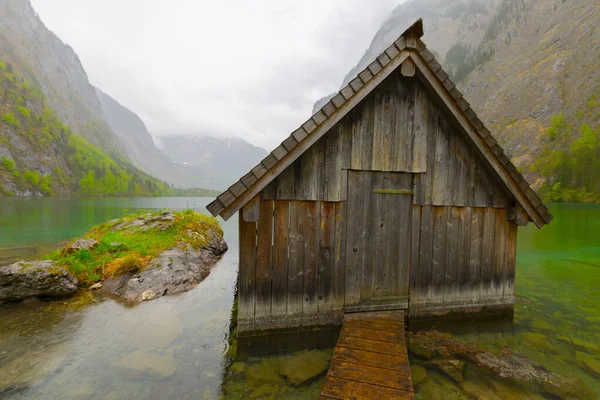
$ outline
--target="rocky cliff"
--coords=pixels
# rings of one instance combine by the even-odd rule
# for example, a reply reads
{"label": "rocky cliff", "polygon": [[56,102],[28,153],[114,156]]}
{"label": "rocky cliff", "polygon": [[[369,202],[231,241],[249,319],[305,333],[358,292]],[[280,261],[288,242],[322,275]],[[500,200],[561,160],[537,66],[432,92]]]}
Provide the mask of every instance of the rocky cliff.
{"label": "rocky cliff", "polygon": [[55,110],[59,119],[77,134],[83,136],[91,143],[107,151],[117,153],[122,155],[126,154],[123,147],[103,119],[101,105],[82,65],[77,55],[72,48],[64,43],[43,24],[28,0],[0,0],[0,58],[22,73],[25,80],[41,88],[51,109]]}

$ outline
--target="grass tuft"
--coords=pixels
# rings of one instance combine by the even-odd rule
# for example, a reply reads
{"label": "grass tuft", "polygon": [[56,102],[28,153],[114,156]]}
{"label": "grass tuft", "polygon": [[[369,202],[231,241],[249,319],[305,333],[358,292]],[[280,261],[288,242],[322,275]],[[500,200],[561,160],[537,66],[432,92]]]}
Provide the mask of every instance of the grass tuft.
{"label": "grass tuft", "polygon": [[[59,265],[64,267],[84,285],[90,285],[101,279],[120,276],[124,274],[141,272],[148,265],[150,261],[164,251],[174,247],[186,248],[190,246],[197,250],[207,245],[212,237],[217,236],[222,237],[223,232],[216,219],[197,213],[192,210],[188,210],[180,212],[173,212],[175,217],[173,221],[165,221],[161,220],[162,211],[130,214],[117,220],[113,220],[94,227],[81,238],[86,239],[96,239],[100,244],[91,250],[80,250],[71,254],[61,254],[61,250],[54,251],[48,258],[54,260]],[[141,217],[148,219],[156,219],[159,225],[154,228],[145,229],[146,226],[133,225],[128,227],[131,222]]]}

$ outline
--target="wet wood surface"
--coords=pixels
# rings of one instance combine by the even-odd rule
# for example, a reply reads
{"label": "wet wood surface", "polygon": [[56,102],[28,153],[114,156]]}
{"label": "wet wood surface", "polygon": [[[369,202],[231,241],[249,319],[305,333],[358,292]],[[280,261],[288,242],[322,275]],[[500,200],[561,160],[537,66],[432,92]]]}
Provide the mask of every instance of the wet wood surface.
{"label": "wet wood surface", "polygon": [[413,399],[414,397],[404,333],[404,311],[391,311],[389,312],[379,312],[346,314],[342,328],[321,395],[321,399]]}

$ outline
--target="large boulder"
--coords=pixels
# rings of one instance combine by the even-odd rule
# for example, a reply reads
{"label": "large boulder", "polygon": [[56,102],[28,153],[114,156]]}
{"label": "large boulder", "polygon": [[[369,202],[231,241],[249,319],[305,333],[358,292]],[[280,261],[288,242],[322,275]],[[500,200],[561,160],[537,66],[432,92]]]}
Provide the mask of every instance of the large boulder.
{"label": "large boulder", "polygon": [[63,268],[55,265],[53,261],[47,260],[38,260],[36,261],[21,261],[0,268],[0,301],[15,301],[22,300],[29,297],[60,297],[73,294],[78,288],[78,281]]}
{"label": "large boulder", "polygon": [[227,245],[222,238],[215,236],[207,247],[195,249],[190,245],[172,248],[162,252],[142,271],[136,274],[128,274],[115,278],[106,279],[103,283],[102,290],[109,292],[124,298],[125,300],[137,302],[147,300],[152,300],[168,294],[177,294],[191,289],[208,276],[211,268],[227,249]]}

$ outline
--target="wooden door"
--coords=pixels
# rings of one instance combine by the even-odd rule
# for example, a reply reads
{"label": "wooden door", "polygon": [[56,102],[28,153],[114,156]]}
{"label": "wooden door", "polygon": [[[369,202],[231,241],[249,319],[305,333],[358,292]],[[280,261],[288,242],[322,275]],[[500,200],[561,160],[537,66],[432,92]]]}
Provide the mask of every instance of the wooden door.
{"label": "wooden door", "polygon": [[413,174],[389,172],[359,171],[349,170],[347,199],[348,207],[347,219],[345,311],[359,311],[397,309],[404,309],[408,308],[412,204],[412,181]]}

